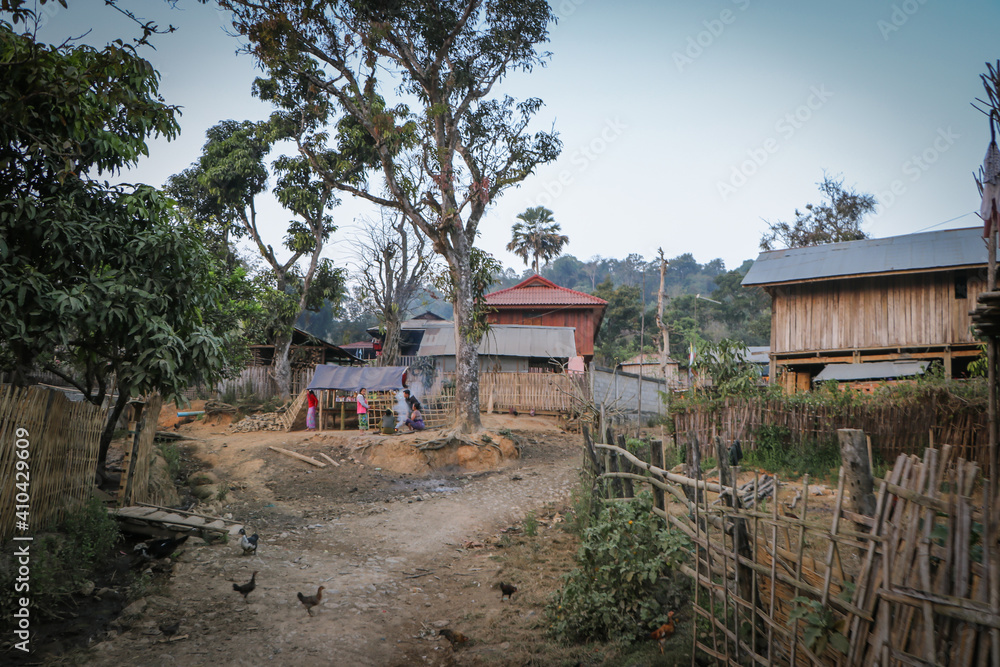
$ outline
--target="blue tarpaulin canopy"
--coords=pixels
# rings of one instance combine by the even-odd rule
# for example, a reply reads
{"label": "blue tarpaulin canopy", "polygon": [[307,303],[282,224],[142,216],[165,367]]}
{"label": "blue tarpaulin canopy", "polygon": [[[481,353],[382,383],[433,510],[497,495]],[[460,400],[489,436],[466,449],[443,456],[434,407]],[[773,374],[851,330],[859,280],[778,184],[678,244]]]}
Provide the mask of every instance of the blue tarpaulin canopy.
{"label": "blue tarpaulin canopy", "polygon": [[403,366],[381,367],[354,367],[334,365],[317,365],[313,378],[308,386],[309,390],[335,390],[355,391],[365,388],[371,391],[382,391],[402,389],[404,385],[404,378],[408,367]]}

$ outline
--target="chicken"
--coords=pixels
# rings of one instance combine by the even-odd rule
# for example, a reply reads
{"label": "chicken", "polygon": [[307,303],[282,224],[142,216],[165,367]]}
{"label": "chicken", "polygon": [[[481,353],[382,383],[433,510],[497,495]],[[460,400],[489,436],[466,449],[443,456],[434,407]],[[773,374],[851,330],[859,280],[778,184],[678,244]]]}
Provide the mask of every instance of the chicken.
{"label": "chicken", "polygon": [[655,630],[650,634],[650,638],[658,641],[661,654],[664,653],[665,644],[667,639],[675,633],[674,611],[671,611],[667,613],[668,621]]}
{"label": "chicken", "polygon": [[245,529],[241,528],[238,533],[241,535],[240,544],[243,551],[243,555],[252,554],[256,554],[258,544],[259,536],[256,532],[252,536],[247,536]]}
{"label": "chicken", "polygon": [[468,641],[468,637],[461,633],[447,628],[439,630],[440,635],[445,637],[449,641],[453,647]]}
{"label": "chicken", "polygon": [[185,535],[175,539],[167,539],[138,544],[135,548],[136,551],[140,551],[145,558],[154,559],[164,558],[174,553],[176,549],[184,543],[188,539],[189,535]]}
{"label": "chicken", "polygon": [[182,622],[178,621],[172,624],[159,624],[158,628],[163,635],[169,637],[175,635],[179,631],[180,623]]}
{"label": "chicken", "polygon": [[247,596],[255,589],[256,585],[255,579],[258,572],[254,571],[252,574],[251,580],[245,584],[233,584],[233,590],[242,594],[246,603],[247,601]]}
{"label": "chicken", "polygon": [[322,600],[322,593],[325,588],[324,586],[319,586],[317,592],[314,596],[305,596],[300,592],[296,593],[299,600],[305,607],[309,615],[312,616],[312,608],[320,604]]}
{"label": "chicken", "polygon": [[498,587],[501,591],[501,602],[505,598],[510,599],[513,594],[519,590],[516,586],[502,582],[498,583]]}

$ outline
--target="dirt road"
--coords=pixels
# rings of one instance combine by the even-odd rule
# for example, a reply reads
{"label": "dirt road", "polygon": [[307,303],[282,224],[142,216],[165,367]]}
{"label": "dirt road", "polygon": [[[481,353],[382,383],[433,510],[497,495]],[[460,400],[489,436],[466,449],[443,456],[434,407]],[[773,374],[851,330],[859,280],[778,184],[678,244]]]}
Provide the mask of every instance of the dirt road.
{"label": "dirt road", "polygon": [[[504,574],[495,548],[503,545],[502,531],[534,512],[542,518],[559,514],[577,482],[581,453],[578,436],[561,433],[555,421],[524,416],[487,418],[487,429],[509,428],[522,444],[522,457],[499,470],[470,474],[458,469],[423,476],[394,473],[367,466],[359,448],[368,437],[354,433],[228,433],[220,425],[189,432],[202,440],[186,447],[186,454],[217,475],[228,492],[219,509],[262,535],[258,556],[244,557],[236,543],[208,545],[192,539],[179,557],[168,585],[126,610],[120,633],[88,650],[90,664],[197,665],[313,665],[512,664],[524,661],[503,630],[503,623],[540,626],[540,605],[525,605],[523,592],[507,603],[493,587]],[[266,449],[271,444],[307,454],[326,453],[342,464],[318,469]],[[295,593],[314,594],[319,585],[325,586],[322,603],[310,618]],[[446,626],[474,638],[456,650],[436,632]],[[256,569],[258,586],[245,603],[231,584],[247,582]],[[547,530],[543,519],[539,538],[561,545],[572,541],[562,530]],[[179,640],[166,642],[157,629],[159,624],[180,620]],[[538,570],[564,567],[538,557]],[[554,583],[559,571],[545,574]]]}

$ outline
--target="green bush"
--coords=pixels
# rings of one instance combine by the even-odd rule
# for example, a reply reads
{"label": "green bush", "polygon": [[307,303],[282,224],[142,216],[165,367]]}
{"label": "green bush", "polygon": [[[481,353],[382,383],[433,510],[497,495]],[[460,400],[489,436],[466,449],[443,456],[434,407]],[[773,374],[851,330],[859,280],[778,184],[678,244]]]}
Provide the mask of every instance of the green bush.
{"label": "green bush", "polygon": [[[60,602],[80,588],[84,581],[91,579],[105,564],[119,536],[118,524],[107,512],[103,504],[93,496],[89,501],[67,515],[60,524],[36,536],[31,547],[31,564],[30,595],[33,607],[41,617],[51,617]],[[0,604],[5,608],[13,608],[14,589],[15,563],[6,559],[0,571]]]}
{"label": "green bush", "polygon": [[652,496],[645,491],[630,502],[609,502],[604,504],[599,515],[584,532],[576,558],[578,567],[563,577],[563,587],[554,594],[546,608],[551,633],[561,641],[618,640],[636,640],[666,621],[669,610],[678,608],[688,595],[689,584],[683,575],[674,576],[674,568],[690,550],[686,536],[668,528],[661,519],[652,514]]}
{"label": "green bush", "polygon": [[743,466],[761,468],[769,472],[777,473],[784,477],[795,477],[807,474],[817,478],[828,477],[834,474],[840,465],[839,445],[834,437],[821,440],[808,439],[797,442],[793,440],[791,430],[784,426],[772,425],[765,425],[756,430],[754,435],[757,445],[756,449],[746,451]]}

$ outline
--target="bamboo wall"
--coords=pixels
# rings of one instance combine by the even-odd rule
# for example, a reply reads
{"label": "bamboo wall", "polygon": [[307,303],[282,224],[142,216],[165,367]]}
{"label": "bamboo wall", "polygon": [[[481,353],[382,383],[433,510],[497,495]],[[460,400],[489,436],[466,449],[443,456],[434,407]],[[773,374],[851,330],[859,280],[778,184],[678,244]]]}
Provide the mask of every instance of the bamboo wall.
{"label": "bamboo wall", "polygon": [[976,343],[970,331],[971,318],[968,312],[975,305],[977,294],[985,289],[985,280],[970,271],[967,280],[967,299],[955,299],[955,271],[898,275],[824,281],[778,286],[771,289],[773,300],[771,354],[794,352],[895,347],[918,347],[923,345],[972,344]]}
{"label": "bamboo wall", "polygon": [[987,583],[1000,577],[999,488],[985,484],[977,465],[957,457],[955,448],[928,449],[924,458],[900,455],[885,480],[877,480],[878,494],[871,518],[849,511],[845,503],[845,471],[841,470],[833,512],[810,504],[808,475],[797,484],[771,480],[772,488],[798,488],[802,501],[790,510],[771,495],[764,505],[744,503],[745,494],[756,495],[766,482],[755,474],[736,494],[733,485],[673,474],[614,445],[595,444],[584,429],[584,443],[593,472],[611,482],[594,489],[608,488],[613,497],[631,497],[634,485],[646,483],[660,493],[653,511],[691,539],[694,558],[679,566],[679,571],[694,581],[693,613],[701,621],[690,625],[694,662],[735,667],[745,665],[844,665],[896,667],[916,665],[986,666],[1000,663],[1000,589]]}
{"label": "bamboo wall", "polygon": [[900,454],[921,454],[926,447],[935,443],[951,443],[957,456],[986,465],[988,458],[987,416],[984,408],[980,410],[967,406],[957,413],[954,405],[933,401],[908,405],[854,405],[844,408],[808,405],[788,406],[780,401],[770,401],[758,398],[744,399],[727,399],[718,410],[698,409],[674,415],[675,431],[680,442],[690,442],[693,437],[702,447],[705,454],[712,457],[711,444],[717,434],[729,441],[740,440],[744,449],[755,449],[757,445],[756,433],[762,426],[781,426],[789,429],[797,442],[835,439],[837,428],[854,428],[863,430],[871,437],[873,453],[884,461],[893,461]]}
{"label": "bamboo wall", "polygon": [[[93,492],[100,436],[105,424],[106,412],[100,408],[84,402],[70,402],[61,392],[34,387],[17,388],[4,384],[0,388],[0,540],[5,540],[16,533],[17,493],[26,491],[29,496],[30,530],[38,530],[61,519],[65,513],[87,500]],[[17,429],[28,430],[28,470],[17,471]]]}
{"label": "bamboo wall", "polygon": [[[220,397],[230,393],[235,393],[237,397],[254,396],[261,400],[266,400],[278,396],[278,389],[272,375],[273,369],[267,366],[252,366],[243,370],[239,376],[221,381],[216,385],[215,390]],[[303,369],[293,369],[291,373],[291,396],[297,396],[307,387],[314,373],[314,367]]]}

